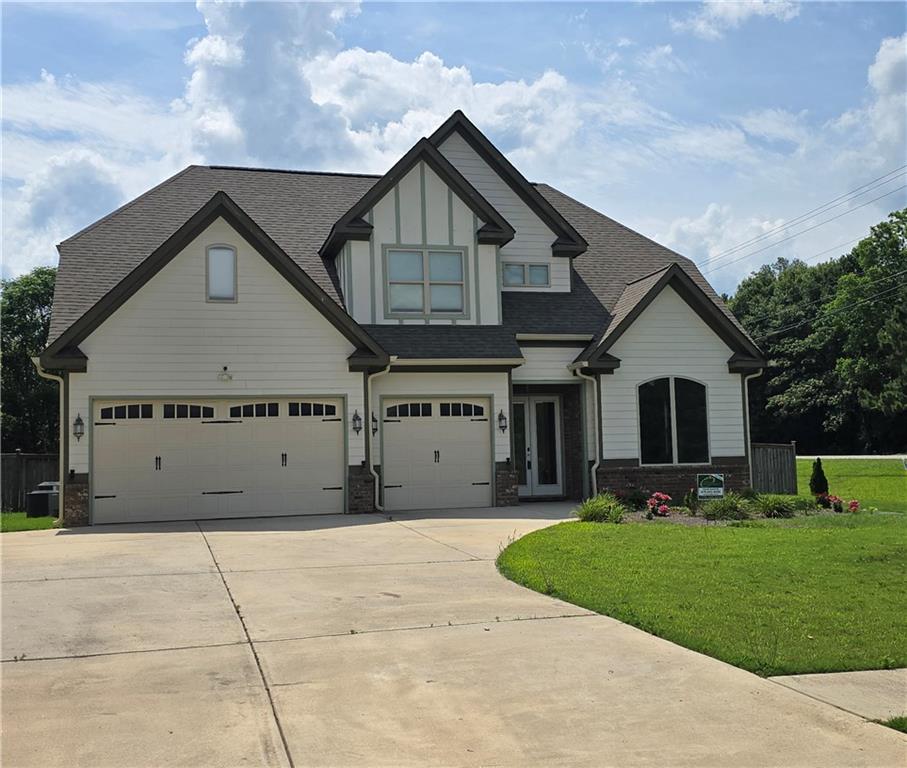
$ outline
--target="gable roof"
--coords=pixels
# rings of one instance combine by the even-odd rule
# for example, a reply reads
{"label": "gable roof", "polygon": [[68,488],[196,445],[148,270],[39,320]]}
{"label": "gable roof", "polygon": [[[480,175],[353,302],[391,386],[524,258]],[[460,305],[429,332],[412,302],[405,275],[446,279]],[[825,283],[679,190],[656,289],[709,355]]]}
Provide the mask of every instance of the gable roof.
{"label": "gable roof", "polygon": [[79,356],[78,344],[98,327],[214,221],[223,218],[356,347],[366,350],[379,362],[388,360],[381,347],[288,256],[251,217],[224,192],[217,192],[146,258],[53,341],[41,355],[43,365],[53,368]]}
{"label": "gable roof", "polygon": [[418,142],[336,222],[320,250],[321,256],[333,258],[347,240],[369,240],[373,226],[363,218],[369,210],[394,188],[418,162],[425,162],[484,223],[477,233],[478,242],[484,244],[504,245],[514,238],[515,230],[506,220],[426,138]]}
{"label": "gable roof", "polygon": [[557,238],[552,246],[552,255],[574,257],[584,252],[588,244],[580,233],[539,192],[479,130],[465,115],[461,110],[457,110],[427,140],[438,148],[454,132],[459,133],[463,138],[553,232]]}

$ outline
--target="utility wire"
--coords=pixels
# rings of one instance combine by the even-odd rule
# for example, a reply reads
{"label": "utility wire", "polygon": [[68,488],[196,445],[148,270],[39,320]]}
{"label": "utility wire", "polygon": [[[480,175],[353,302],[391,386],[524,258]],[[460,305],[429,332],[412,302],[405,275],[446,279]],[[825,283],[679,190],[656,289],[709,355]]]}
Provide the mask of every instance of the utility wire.
{"label": "utility wire", "polygon": [[907,281],[902,281],[895,285],[878,293],[872,295],[864,299],[840,308],[823,312],[799,322],[776,330],[755,339],[756,341],[760,341],[770,337],[776,335],[795,329],[803,325],[820,320],[825,318],[853,308],[862,305],[876,301],[886,295],[895,291],[903,285],[907,283]]}
{"label": "utility wire", "polygon": [[808,262],[828,253],[853,244],[865,239],[862,236],[837,245],[805,258],[799,260]]}
{"label": "utility wire", "polygon": [[722,264],[703,271],[703,275],[723,269],[732,264],[748,258],[813,230],[862,208],[903,189],[907,188],[907,183],[899,187],[888,192],[814,225],[754,251],[752,251]]}
{"label": "utility wire", "polygon": [[886,178],[895,175],[900,175],[907,169],[907,165],[903,165],[865,184],[839,196],[766,232],[761,233],[748,240],[733,246],[706,259],[699,265],[701,267],[720,259],[750,245],[788,229],[813,215],[830,210],[865,194],[894,180],[894,178]]}

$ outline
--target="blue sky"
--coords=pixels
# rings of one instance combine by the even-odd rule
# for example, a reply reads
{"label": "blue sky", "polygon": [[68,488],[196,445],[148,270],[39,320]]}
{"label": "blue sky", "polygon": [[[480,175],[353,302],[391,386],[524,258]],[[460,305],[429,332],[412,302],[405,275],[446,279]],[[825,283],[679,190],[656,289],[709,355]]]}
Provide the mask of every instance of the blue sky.
{"label": "blue sky", "polygon": [[[801,3],[756,1],[735,3],[331,4],[14,4],[2,5],[3,169],[3,275],[56,261],[55,243],[192,162],[380,172],[456,108],[462,108],[532,180],[543,180],[698,261],[714,259],[739,243],[778,228],[804,212],[905,164],[907,57],[903,3]],[[727,292],[754,267],[780,256],[820,260],[839,254],[889,211],[907,204],[904,174],[894,175],[874,191],[711,264],[710,280]],[[759,253],[749,253],[888,192],[884,198]]]}

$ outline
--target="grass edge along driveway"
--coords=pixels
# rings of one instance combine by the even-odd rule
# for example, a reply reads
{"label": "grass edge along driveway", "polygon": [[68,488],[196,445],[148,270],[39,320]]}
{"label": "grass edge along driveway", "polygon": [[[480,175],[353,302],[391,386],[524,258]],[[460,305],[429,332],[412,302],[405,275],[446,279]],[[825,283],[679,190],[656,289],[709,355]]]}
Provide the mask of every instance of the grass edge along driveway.
{"label": "grass edge along driveway", "polygon": [[686,647],[764,676],[887,668],[907,666],[907,590],[907,515],[845,515],[751,522],[742,525],[693,527],[665,524],[611,524],[567,522],[531,533],[508,546],[497,559],[500,572],[516,583],[609,616]]}
{"label": "grass edge along driveway", "polygon": [[49,529],[53,527],[56,521],[56,516],[47,516],[28,518],[25,512],[2,512],[0,515],[0,533],[14,532]]}

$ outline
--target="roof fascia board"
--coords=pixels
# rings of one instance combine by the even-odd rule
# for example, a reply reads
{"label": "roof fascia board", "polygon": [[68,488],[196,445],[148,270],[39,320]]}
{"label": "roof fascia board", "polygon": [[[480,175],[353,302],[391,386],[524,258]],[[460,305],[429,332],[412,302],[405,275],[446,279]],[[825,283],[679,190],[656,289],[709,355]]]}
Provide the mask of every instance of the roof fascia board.
{"label": "roof fascia board", "polygon": [[516,231],[509,223],[428,140],[422,138],[348,211],[334,225],[319,252],[324,257],[333,257],[348,239],[369,240],[373,227],[364,220],[365,214],[387,194],[422,159],[485,224],[478,230],[478,243],[503,245],[513,239]]}
{"label": "roof fascia board", "polygon": [[54,341],[42,354],[42,359],[53,360],[67,347],[75,347],[98,327],[214,221],[222,217],[242,236],[338,330],[354,345],[369,349],[376,357],[387,360],[387,356],[383,349],[345,312],[224,192],[220,190],[172,235]]}
{"label": "roof fascia board", "polygon": [[556,234],[556,239],[552,245],[552,251],[554,256],[574,257],[586,251],[589,244],[566,220],[461,111],[458,110],[427,139],[438,148],[454,131],[458,132],[467,142],[498,174],[511,188],[542,220]]}

